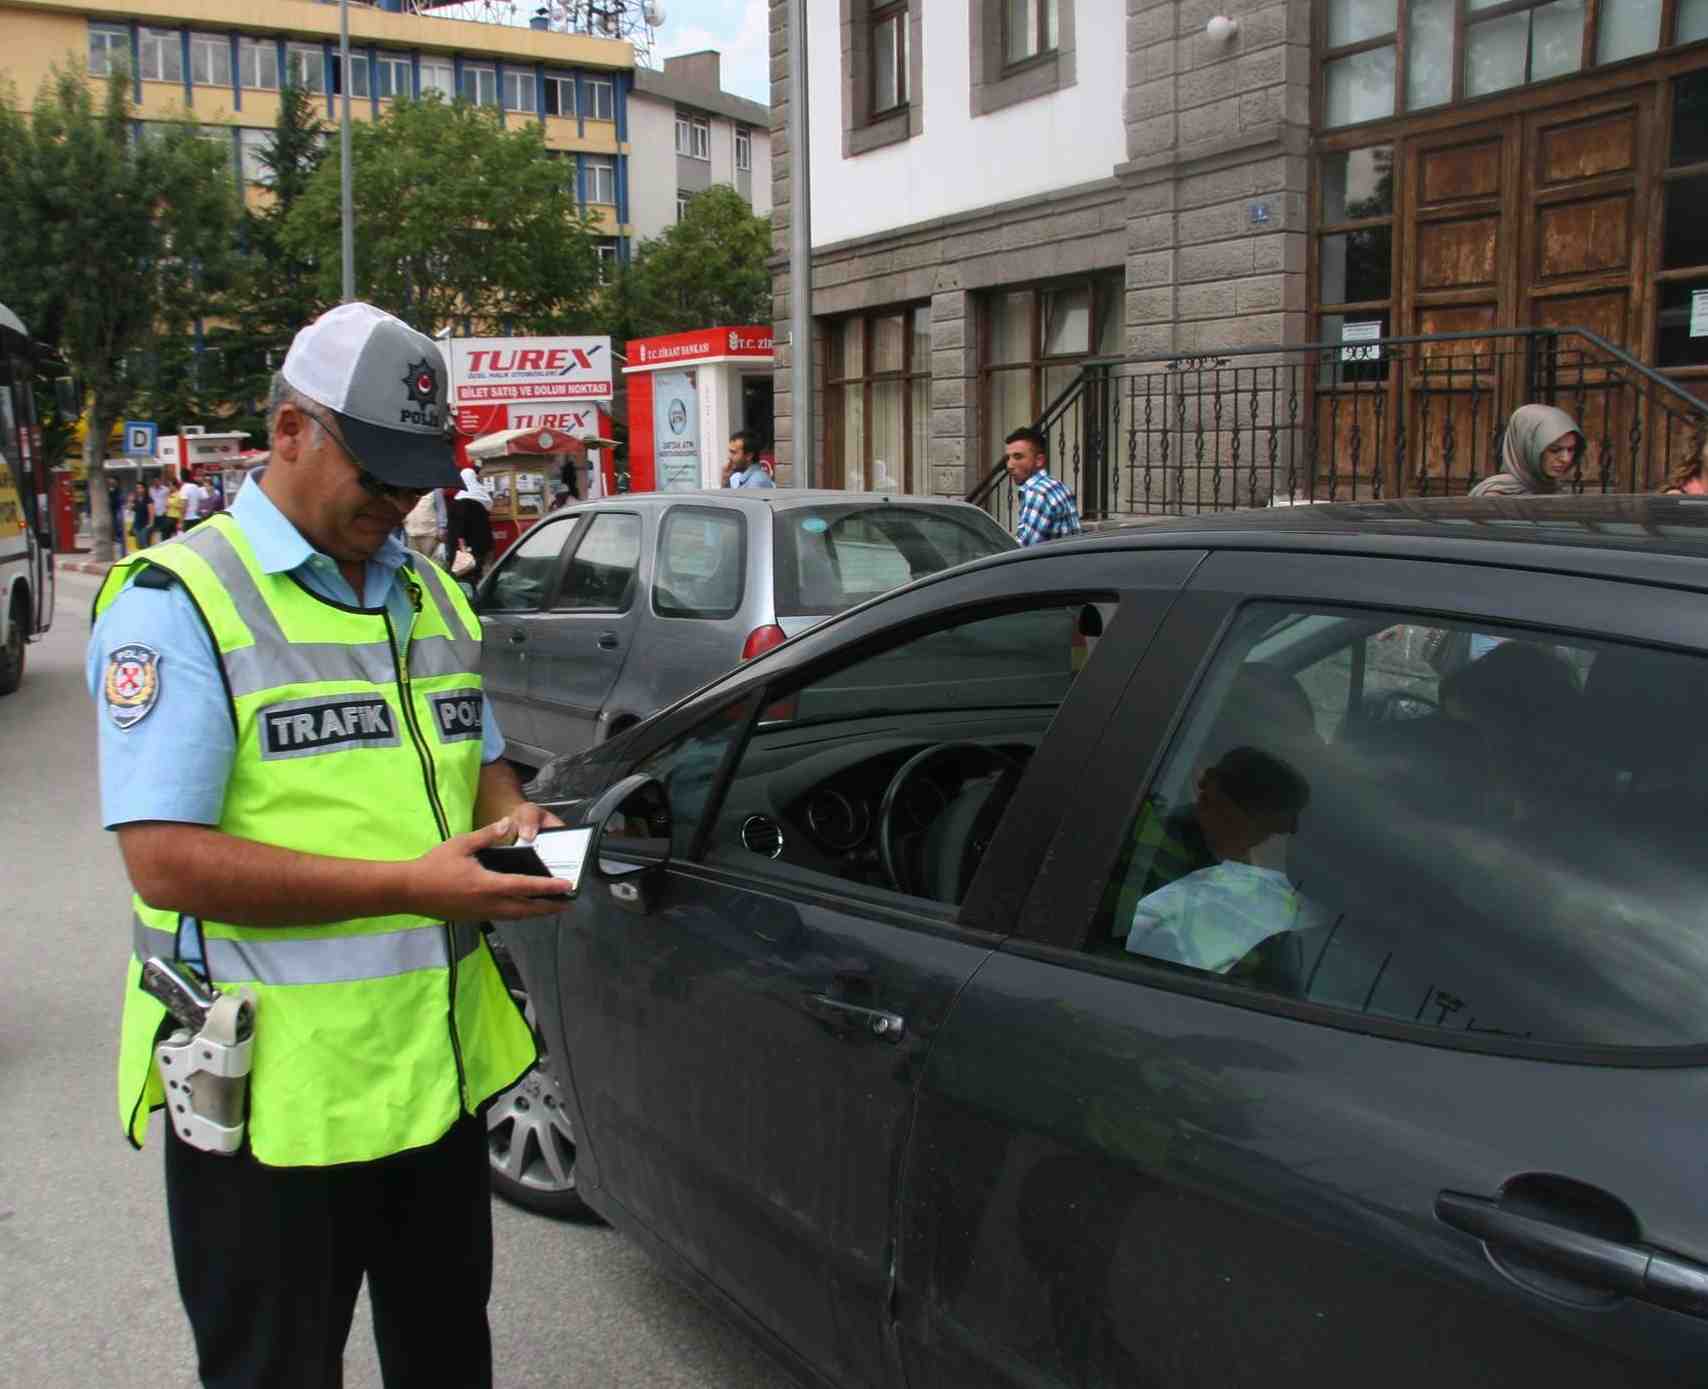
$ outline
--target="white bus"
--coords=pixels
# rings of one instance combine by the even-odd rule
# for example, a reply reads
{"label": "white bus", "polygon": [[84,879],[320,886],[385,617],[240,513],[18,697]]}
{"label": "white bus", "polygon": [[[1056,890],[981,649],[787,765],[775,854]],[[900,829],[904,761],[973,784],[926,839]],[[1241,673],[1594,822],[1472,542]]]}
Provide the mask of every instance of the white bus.
{"label": "white bus", "polygon": [[0,303],[0,696],[16,690],[23,676],[26,644],[49,630],[54,608],[53,550],[48,509],[48,484],[32,387],[35,365],[34,349],[22,321],[4,305]]}

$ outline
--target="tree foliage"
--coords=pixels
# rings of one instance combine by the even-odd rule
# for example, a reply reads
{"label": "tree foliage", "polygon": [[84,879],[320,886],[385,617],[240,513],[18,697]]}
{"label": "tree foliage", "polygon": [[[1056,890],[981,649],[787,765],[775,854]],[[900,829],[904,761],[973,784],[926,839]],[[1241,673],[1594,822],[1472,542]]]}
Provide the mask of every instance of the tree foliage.
{"label": "tree foliage", "polygon": [[[184,332],[230,284],[237,210],[228,149],[203,140],[189,120],[150,125],[147,136],[133,137],[128,78],[120,71],[102,83],[91,83],[79,64],[52,70],[26,114],[8,92],[0,95],[0,266],[0,299],[14,307],[38,338],[55,344],[88,393],[90,426],[84,443],[90,478],[100,479],[104,440],[137,389],[137,354],[161,332]],[[104,506],[90,508],[97,558],[111,558],[110,518]]]}
{"label": "tree foliage", "polygon": [[756,216],[735,189],[721,184],[693,196],[680,220],[658,237],[642,242],[631,265],[612,288],[609,314],[613,337],[642,337],[725,324],[769,323],[772,319],[771,276],[765,264],[773,249],[769,217]]}
{"label": "tree foliage", "polygon": [[[542,128],[532,121],[506,130],[494,109],[430,97],[421,101],[396,101],[381,120],[352,128],[356,293],[429,333],[466,320],[473,333],[547,333],[589,328],[600,281],[591,218],[576,206],[569,166],[546,152]],[[317,293],[330,303],[340,296],[340,157],[334,144],[282,224],[281,243],[291,254],[316,267],[312,280]]]}

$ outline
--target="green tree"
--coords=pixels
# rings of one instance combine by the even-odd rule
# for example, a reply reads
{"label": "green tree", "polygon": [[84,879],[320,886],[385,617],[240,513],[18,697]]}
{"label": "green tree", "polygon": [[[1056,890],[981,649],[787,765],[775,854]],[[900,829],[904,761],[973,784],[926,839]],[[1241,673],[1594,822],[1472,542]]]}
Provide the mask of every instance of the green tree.
{"label": "green tree", "polygon": [[[577,207],[566,165],[547,154],[540,125],[531,121],[506,130],[494,109],[433,98],[396,102],[382,120],[352,129],[356,293],[429,333],[466,319],[475,332],[567,332],[589,328],[600,285],[592,217]],[[315,265],[314,288],[329,302],[341,294],[339,150],[332,147],[283,224],[281,242],[290,253]]]}
{"label": "green tree", "polygon": [[316,257],[292,250],[283,231],[323,161],[325,127],[317,115],[313,98],[298,86],[288,85],[280,91],[279,111],[271,134],[258,153],[265,192],[256,206],[246,207],[243,216],[245,253],[228,326],[217,342],[228,399],[245,421],[263,417],[271,374],[282,361],[296,330],[337,301],[338,294],[321,295]]}
{"label": "green tree", "polygon": [[772,251],[771,219],[754,215],[745,200],[731,187],[719,185],[693,196],[681,220],[657,237],[641,243],[631,267],[615,283],[610,299],[610,325],[614,337],[648,336],[716,325],[771,322],[771,275],[765,264]]}
{"label": "green tree", "polygon": [[231,274],[237,212],[229,150],[202,139],[188,120],[149,125],[146,137],[133,137],[128,77],[121,73],[94,85],[79,65],[54,69],[26,114],[8,91],[0,94],[0,256],[0,299],[14,307],[40,338],[54,344],[87,393],[89,425],[83,451],[93,491],[91,522],[96,559],[112,559],[111,517],[100,493],[105,440],[138,389],[136,363],[158,334],[183,329],[215,308]]}

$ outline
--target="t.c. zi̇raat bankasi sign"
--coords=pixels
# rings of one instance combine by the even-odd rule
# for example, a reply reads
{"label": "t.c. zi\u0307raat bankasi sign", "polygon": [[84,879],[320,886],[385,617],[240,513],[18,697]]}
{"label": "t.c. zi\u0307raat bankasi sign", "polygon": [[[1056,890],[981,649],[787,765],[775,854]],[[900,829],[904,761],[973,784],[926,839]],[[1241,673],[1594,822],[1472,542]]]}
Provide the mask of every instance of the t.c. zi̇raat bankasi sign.
{"label": "t.c. zi\u0307raat bankasi sign", "polygon": [[452,406],[528,401],[563,401],[586,398],[609,398],[612,394],[612,357],[609,337],[489,338],[453,339],[450,344],[453,385]]}

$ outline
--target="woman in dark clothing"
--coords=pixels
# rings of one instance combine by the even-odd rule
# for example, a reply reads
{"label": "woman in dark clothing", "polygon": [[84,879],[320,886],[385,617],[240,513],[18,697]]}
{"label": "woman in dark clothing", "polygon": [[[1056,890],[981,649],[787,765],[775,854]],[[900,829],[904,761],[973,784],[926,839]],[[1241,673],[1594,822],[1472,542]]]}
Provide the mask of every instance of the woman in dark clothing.
{"label": "woman in dark clothing", "polygon": [[128,503],[130,533],[135,540],[136,550],[147,548],[152,526],[152,506],[148,490],[139,482],[132,488]]}

